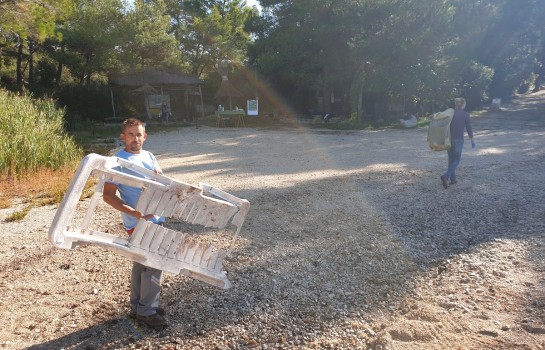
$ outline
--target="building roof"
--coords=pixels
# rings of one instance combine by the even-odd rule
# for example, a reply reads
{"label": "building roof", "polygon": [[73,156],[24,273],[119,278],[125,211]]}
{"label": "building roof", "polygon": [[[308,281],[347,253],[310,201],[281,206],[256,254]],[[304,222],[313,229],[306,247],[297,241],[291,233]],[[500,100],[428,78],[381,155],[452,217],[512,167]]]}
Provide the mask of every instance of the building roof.
{"label": "building roof", "polygon": [[129,73],[109,74],[109,84],[121,86],[142,86],[146,84],[152,86],[184,85],[200,85],[204,84],[204,81],[199,79],[193,75],[172,71],[153,69],[148,69]]}

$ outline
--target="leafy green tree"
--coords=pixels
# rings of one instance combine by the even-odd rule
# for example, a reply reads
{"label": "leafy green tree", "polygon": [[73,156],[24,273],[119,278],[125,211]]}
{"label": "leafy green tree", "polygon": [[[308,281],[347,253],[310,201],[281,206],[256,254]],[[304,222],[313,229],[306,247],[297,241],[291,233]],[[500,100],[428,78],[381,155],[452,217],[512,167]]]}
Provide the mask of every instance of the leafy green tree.
{"label": "leafy green tree", "polygon": [[250,60],[258,63],[262,71],[282,91],[288,91],[290,96],[296,96],[299,106],[305,94],[327,96],[328,90],[338,90],[344,81],[350,88],[352,110],[362,111],[362,95],[382,96],[383,103],[388,103],[388,98],[403,98],[415,103],[423,103],[441,106],[451,103],[452,97],[463,93],[474,106],[490,98],[489,88],[493,94],[509,95],[518,88],[528,86],[532,80],[532,70],[541,69],[539,55],[543,40],[544,11],[536,10],[545,8],[545,0],[523,0],[516,2],[505,0],[489,0],[474,2],[463,0],[392,0],[324,1],[302,0],[296,2],[280,0],[261,0],[265,10],[258,37],[250,51]]}
{"label": "leafy green tree", "polygon": [[[456,84],[451,68],[456,59],[445,54],[454,44],[452,26],[454,10],[448,3],[429,0],[411,1],[319,1],[307,0],[295,2],[272,0],[263,0],[262,5],[271,12],[274,21],[262,37],[258,38],[252,51],[264,74],[269,75],[282,90],[293,89],[300,91],[299,97],[310,91],[312,96],[321,97],[327,112],[330,92],[349,95],[352,109],[361,113],[364,108],[362,100],[363,95],[381,96],[383,103],[388,104],[389,97],[409,99],[412,103],[439,98],[443,100],[451,96]],[[314,104],[320,99],[313,98],[307,103]]]}
{"label": "leafy green tree", "polygon": [[295,2],[275,1],[261,1],[268,19],[264,23],[269,23],[270,28],[264,28],[261,36],[257,38],[250,52],[254,56],[249,59],[258,63],[261,70],[277,88],[292,96],[297,96],[303,111],[317,105],[323,111],[329,111],[331,102],[331,96],[344,95],[361,61],[354,56],[350,40],[354,34],[354,24],[359,19],[352,1],[328,1],[308,0]]}
{"label": "leafy green tree", "polygon": [[220,60],[225,59],[237,63],[242,63],[245,59],[246,50],[250,40],[249,34],[246,30],[246,22],[255,12],[239,0],[199,1],[183,1],[167,0],[169,14],[172,19],[172,32],[176,38],[181,55],[183,61],[188,63],[191,73],[201,77],[216,71],[216,65]]}
{"label": "leafy green tree", "polygon": [[458,55],[465,58],[467,62],[478,62],[484,66],[494,70],[494,74],[490,88],[492,97],[508,97],[530,79],[539,51],[540,43],[543,39],[543,24],[545,20],[545,12],[539,9],[544,9],[545,1],[541,0],[523,0],[515,2],[504,0],[493,0],[474,2],[459,0],[453,2],[457,8],[456,27],[459,36]]}
{"label": "leafy green tree", "polygon": [[18,86],[22,86],[23,74],[23,60],[27,57],[32,66],[32,58],[36,44],[42,43],[46,39],[55,35],[55,22],[68,14],[71,9],[71,0],[30,0],[26,1],[8,0],[0,0],[0,72],[2,68],[1,64],[2,60],[2,47],[9,49],[15,49],[17,53],[16,73]]}
{"label": "leafy green tree", "polygon": [[525,0],[514,3],[507,1],[502,10],[496,29],[504,29],[503,35],[508,35],[498,58],[499,58],[491,88],[495,96],[510,96],[512,92],[527,92],[527,82],[534,69],[534,64],[539,48],[539,44],[543,39],[543,23],[545,23],[545,1],[541,0]]}
{"label": "leafy green tree", "polygon": [[62,36],[62,41],[58,43],[56,58],[65,65],[80,84],[89,86],[93,75],[106,72],[111,65],[114,53],[121,43],[121,34],[124,28],[117,25],[123,22],[123,13],[124,7],[121,0],[75,0],[75,10],[72,16],[58,28]]}
{"label": "leafy green tree", "polygon": [[178,67],[181,65],[180,56],[177,49],[177,44],[174,36],[169,32],[171,25],[166,3],[162,0],[149,1],[137,0],[132,11],[127,13],[123,23],[123,30],[121,34],[123,39],[118,53],[117,60],[120,66],[130,70],[145,67],[161,66],[172,67]]}
{"label": "leafy green tree", "polygon": [[439,99],[443,100],[451,95],[455,84],[451,76],[450,65],[453,59],[444,53],[453,45],[451,28],[453,13],[453,8],[442,2],[421,0],[423,1],[389,1],[362,8],[366,15],[374,18],[376,22],[367,22],[372,25],[361,27],[354,39],[357,55],[363,58],[372,69],[367,69],[366,80],[364,84],[357,82],[362,88],[363,92],[372,93],[380,92],[396,99],[407,99],[414,103]]}

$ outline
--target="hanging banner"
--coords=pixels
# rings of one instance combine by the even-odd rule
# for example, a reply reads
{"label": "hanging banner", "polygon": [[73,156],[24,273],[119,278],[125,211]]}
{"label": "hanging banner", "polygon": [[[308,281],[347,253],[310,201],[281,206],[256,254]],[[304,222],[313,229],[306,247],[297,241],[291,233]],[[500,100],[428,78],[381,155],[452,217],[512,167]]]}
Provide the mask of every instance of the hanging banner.
{"label": "hanging banner", "polygon": [[258,100],[247,100],[247,115],[250,116],[257,116],[258,114]]}

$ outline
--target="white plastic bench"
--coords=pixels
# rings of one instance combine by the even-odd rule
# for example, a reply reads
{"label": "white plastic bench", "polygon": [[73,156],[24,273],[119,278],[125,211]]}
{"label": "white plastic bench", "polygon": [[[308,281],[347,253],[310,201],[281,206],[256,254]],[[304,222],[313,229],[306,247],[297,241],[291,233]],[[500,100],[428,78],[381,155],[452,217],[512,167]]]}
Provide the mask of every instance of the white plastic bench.
{"label": "white plastic bench", "polygon": [[[103,247],[150,267],[176,274],[182,274],[225,289],[232,287],[223,268],[223,260],[232,250],[250,206],[249,202],[203,183],[197,187],[153,172],[116,157],[106,157],[95,154],[88,154],[81,162],[56,213],[49,231],[49,238],[54,246],[65,249],[72,249],[79,245],[91,244]],[[135,209],[143,213],[179,219],[189,224],[213,229],[228,229],[232,231],[231,241],[226,248],[215,245],[212,240],[192,233],[177,231],[140,219],[129,239],[92,229],[91,225],[97,206],[101,198],[104,183],[109,181],[142,188],[142,193]],[[97,175],[98,183],[83,218],[78,221],[75,217],[76,209],[86,185],[90,178]],[[134,176],[118,171],[119,167],[128,168],[146,178]]]}

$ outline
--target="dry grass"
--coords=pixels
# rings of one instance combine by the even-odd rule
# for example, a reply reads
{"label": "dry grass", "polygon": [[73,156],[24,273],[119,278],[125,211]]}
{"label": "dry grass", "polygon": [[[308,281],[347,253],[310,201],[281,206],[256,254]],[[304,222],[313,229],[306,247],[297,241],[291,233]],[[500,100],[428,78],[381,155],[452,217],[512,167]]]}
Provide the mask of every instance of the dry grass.
{"label": "dry grass", "polygon": [[42,169],[32,173],[22,175],[17,178],[5,176],[1,179],[0,186],[0,192],[5,196],[9,198],[25,198],[29,199],[52,198],[62,197],[75,170],[75,166],[65,166],[57,171],[53,171],[48,169]]}
{"label": "dry grass", "polygon": [[[66,166],[57,171],[53,171],[48,169],[42,169],[32,174],[23,175],[18,178],[10,178],[4,175],[0,180],[0,209],[12,207],[17,200],[24,204],[24,208],[14,213],[6,221],[14,221],[23,219],[32,207],[60,203],[71,180],[75,170],[75,166]],[[87,189],[93,184],[89,183]],[[86,189],[85,193],[89,192]]]}

